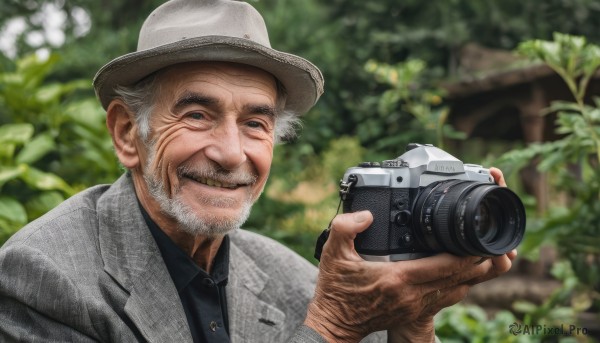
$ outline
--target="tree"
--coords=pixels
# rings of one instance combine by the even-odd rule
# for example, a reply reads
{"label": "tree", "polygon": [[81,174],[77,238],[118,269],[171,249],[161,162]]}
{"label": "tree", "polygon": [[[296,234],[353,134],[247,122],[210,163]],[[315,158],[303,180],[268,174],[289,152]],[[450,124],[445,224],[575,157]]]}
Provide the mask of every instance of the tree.
{"label": "tree", "polygon": [[[412,59],[423,60],[427,66],[422,77],[434,80],[457,77],[457,60],[460,49],[466,42],[477,42],[488,47],[512,49],[523,39],[549,39],[554,31],[584,35],[592,42],[599,41],[600,7],[595,0],[501,1],[479,1],[457,0],[428,3],[416,0],[399,1],[387,0],[373,2],[354,0],[334,0],[330,1],[252,0],[252,4],[264,15],[274,48],[307,57],[322,69],[326,82],[326,92],[317,106],[305,118],[307,128],[296,143],[304,150],[318,153],[327,148],[329,140],[341,135],[353,135],[359,137],[362,145],[368,147],[376,146],[383,138],[394,136],[401,137],[415,130],[408,122],[412,117],[407,113],[401,115],[393,131],[385,121],[373,122],[373,115],[385,86],[378,83],[363,67],[370,60],[392,65]],[[144,19],[162,0],[151,0],[131,2],[121,0],[101,1],[79,0],[66,1],[50,0],[35,0],[25,1],[9,0],[0,11],[0,25],[15,17],[23,17],[30,23],[29,31],[38,30],[40,25],[32,16],[50,3],[65,13],[65,43],[59,47],[49,46],[54,51],[60,50],[63,59],[54,69],[50,79],[65,81],[72,79],[91,79],[96,71],[110,59],[135,49],[138,31]],[[85,36],[77,34],[77,13],[83,11],[89,16],[91,25]],[[24,33],[19,41],[19,55],[38,49],[27,45]],[[380,154],[397,154],[402,147],[388,146]]]}

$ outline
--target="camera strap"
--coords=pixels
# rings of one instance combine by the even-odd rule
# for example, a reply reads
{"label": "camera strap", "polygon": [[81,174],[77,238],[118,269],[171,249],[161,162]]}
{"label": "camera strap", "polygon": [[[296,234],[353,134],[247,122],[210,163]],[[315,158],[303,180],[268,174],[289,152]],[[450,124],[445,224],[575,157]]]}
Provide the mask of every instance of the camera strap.
{"label": "camera strap", "polygon": [[[339,190],[340,200],[337,209],[334,215],[334,219],[338,215],[343,201],[347,199],[349,193],[351,188],[356,182],[356,175],[349,175],[348,182],[340,181],[340,192]],[[328,226],[319,236],[316,243],[314,256],[319,262],[321,256],[323,247],[329,236],[330,231],[333,219],[333,217]]]}

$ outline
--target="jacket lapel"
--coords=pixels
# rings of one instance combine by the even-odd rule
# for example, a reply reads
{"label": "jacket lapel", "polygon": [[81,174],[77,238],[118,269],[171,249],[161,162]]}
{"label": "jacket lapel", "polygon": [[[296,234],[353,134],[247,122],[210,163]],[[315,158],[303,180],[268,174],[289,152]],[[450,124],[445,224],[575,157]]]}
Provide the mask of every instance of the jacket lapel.
{"label": "jacket lapel", "polygon": [[227,293],[230,335],[232,342],[278,342],[282,340],[281,336],[285,321],[285,314],[280,310],[264,301],[260,297],[268,280],[268,276],[254,263],[252,259],[235,245],[232,240],[230,251],[230,269]]}
{"label": "jacket lapel", "polygon": [[139,208],[131,178],[127,173],[119,179],[101,198],[98,205],[100,247],[106,270],[130,295],[124,310],[148,342],[191,342],[192,340],[185,315],[175,287],[163,261],[159,250],[145,223]]}
{"label": "jacket lapel", "polygon": [[[131,178],[126,174],[114,183],[99,201],[98,207],[100,247],[106,270],[130,295],[125,306],[125,312],[148,342],[193,342],[185,315],[175,287],[165,266],[158,248],[145,223],[139,208]],[[263,292],[269,278],[254,262],[251,258],[232,242],[230,249],[230,267],[227,294],[230,335],[232,342],[280,342],[285,321],[285,313],[260,298],[267,298]]]}

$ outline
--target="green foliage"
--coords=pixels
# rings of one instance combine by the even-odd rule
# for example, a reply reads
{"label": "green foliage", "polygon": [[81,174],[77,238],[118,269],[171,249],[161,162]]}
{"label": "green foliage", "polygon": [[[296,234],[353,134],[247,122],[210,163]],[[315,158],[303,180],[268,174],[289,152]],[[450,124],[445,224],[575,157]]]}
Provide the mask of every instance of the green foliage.
{"label": "green foliage", "polygon": [[516,336],[510,333],[509,328],[511,324],[518,322],[518,320],[510,311],[499,311],[493,318],[489,319],[486,313],[479,306],[458,304],[443,310],[435,317],[435,324],[436,334],[441,341],[446,342],[501,343],[518,342],[522,343],[537,342],[541,340],[526,336]]}
{"label": "green foliage", "polygon": [[477,42],[486,47],[512,49],[525,38],[550,38],[554,30],[584,34],[596,41],[600,40],[597,28],[600,8],[594,0],[563,1],[555,0],[530,2],[526,1],[472,1],[458,0],[427,3],[415,0],[404,1],[384,0],[373,2],[358,0],[306,1],[257,0],[252,3],[264,14],[271,36],[272,45],[277,49],[294,52],[306,57],[322,69],[326,82],[326,92],[317,105],[305,118],[307,128],[298,142],[318,153],[325,149],[329,141],[341,135],[357,136],[362,146],[384,155],[398,156],[403,150],[406,142],[414,141],[423,142],[423,128],[407,111],[396,108],[387,117],[380,111],[381,95],[391,87],[378,82],[364,67],[370,59],[380,64],[394,66],[400,61],[423,60],[427,67],[422,70],[422,79],[429,80],[421,89],[428,89],[434,80],[456,77],[460,67],[458,63],[461,47],[468,42]]}
{"label": "green foliage", "polygon": [[342,137],[332,140],[324,153],[305,158],[305,163],[301,172],[294,172],[294,163],[290,164],[287,158],[285,146],[276,147],[271,175],[265,191],[262,196],[254,206],[250,217],[244,226],[249,229],[259,232],[283,242],[313,263],[317,262],[313,257],[315,241],[318,235],[329,223],[334,216],[339,202],[337,181],[341,179],[344,172],[349,166],[357,164],[365,159],[365,151],[355,137]]}
{"label": "green foliage", "polygon": [[575,275],[569,263],[561,262],[553,265],[552,274],[557,280],[563,281],[563,286],[555,291],[543,304],[539,305],[523,300],[517,300],[513,305],[514,313],[503,310],[490,317],[479,307],[472,305],[463,305],[459,304],[443,310],[435,319],[436,334],[444,342],[517,342],[521,343],[554,342],[570,342],[589,341],[588,337],[581,335],[577,336],[545,334],[543,332],[525,334],[521,332],[515,334],[509,330],[525,325],[531,328],[535,327],[560,328],[566,325],[577,325],[577,313],[590,307],[592,293],[584,288]]}
{"label": "green foliage", "polygon": [[[411,115],[403,114],[390,129],[389,120],[372,120],[382,118],[376,111],[381,93],[379,84],[363,67],[370,59],[389,65],[416,58],[425,61],[428,67],[423,73],[427,78],[454,77],[459,69],[458,58],[461,46],[467,42],[476,42],[489,47],[512,49],[524,38],[549,38],[554,30],[585,35],[595,41],[599,41],[600,8],[595,0],[500,1],[479,1],[457,0],[430,3],[414,0],[403,1],[385,0],[374,2],[358,0],[331,1],[307,0],[251,0],[251,4],[262,13],[268,26],[272,45],[275,49],[295,53],[307,58],[322,69],[326,82],[326,92],[315,109],[305,116],[307,128],[293,149],[319,153],[327,147],[329,141],[341,135],[357,135],[362,145],[383,154],[398,155],[407,141],[424,141],[413,132],[416,126]],[[18,39],[18,54],[22,56],[40,47],[27,45],[27,33],[42,30],[41,24],[32,19],[46,4],[53,3],[66,13],[65,43],[60,49],[63,60],[54,69],[51,78],[65,81],[82,78],[90,80],[99,67],[112,58],[135,49],[138,30],[146,16],[164,0],[124,1],[100,1],[78,0],[67,1],[33,0],[26,1],[8,0],[0,11],[0,26],[15,17],[25,18],[29,27]],[[84,10],[91,19],[91,29],[85,36],[77,35],[74,12]],[[399,146],[381,141],[389,138],[403,141]],[[56,48],[46,43],[41,47]]]}
{"label": "green foliage", "polygon": [[111,143],[104,126],[104,117],[94,99],[73,99],[78,90],[89,88],[89,83],[77,80],[65,83],[45,82],[46,78],[59,58],[53,56],[43,62],[33,55],[17,61],[13,70],[0,73],[0,124],[0,174],[0,245],[25,224],[43,214],[82,188],[100,182],[112,181],[120,171],[111,149]]}
{"label": "green foliage", "polygon": [[[531,250],[544,243],[555,244],[561,255],[570,262],[577,279],[586,289],[577,289],[577,294],[589,294],[587,298],[595,300],[596,311],[600,308],[600,279],[599,275],[600,255],[600,170],[600,99],[595,97],[591,103],[586,101],[586,90],[590,79],[600,66],[600,47],[587,42],[585,38],[556,33],[553,41],[534,40],[522,43],[517,50],[524,55],[544,62],[559,74],[567,84],[573,96],[574,102],[556,101],[544,113],[557,113],[556,130],[562,136],[558,141],[533,144],[523,149],[507,153],[499,160],[500,165],[512,165],[518,168],[533,160],[537,160],[540,171],[548,173],[556,189],[569,197],[568,203],[553,209],[543,217],[534,219],[524,246]],[[589,300],[581,310],[586,310],[595,304]],[[575,290],[566,285],[564,290],[573,296]]]}
{"label": "green foliage", "polygon": [[[0,144],[2,148],[0,152],[0,187],[3,191],[0,197],[0,243],[4,242],[12,234],[37,215],[44,213],[64,200],[63,195],[70,195],[74,193],[73,189],[62,179],[53,173],[47,173],[31,166],[51,150],[54,142],[48,139],[48,135],[40,134],[34,137],[34,127],[30,124],[5,124],[0,127]],[[15,188],[11,189],[15,184],[26,185],[29,190],[25,200],[22,196],[25,192],[21,190],[17,192]]]}
{"label": "green foliage", "polygon": [[[590,292],[586,291],[575,275],[568,262],[558,262],[553,266],[552,275],[558,280],[563,282],[562,287],[554,291],[552,295],[541,305],[537,305],[523,300],[519,300],[513,304],[515,311],[524,315],[523,323],[530,325],[545,325],[549,327],[556,327],[566,323],[577,323],[576,314],[589,308],[591,299],[589,298]],[[574,292],[578,292],[578,296],[573,297]]]}
{"label": "green foliage", "polygon": [[[581,37],[558,33],[553,34],[554,41],[535,40],[527,41],[520,44],[517,49],[518,52],[530,58],[540,60],[557,72],[566,83],[578,102],[583,101],[589,80],[600,65],[600,47],[593,44],[587,44],[586,37]],[[581,110],[577,107],[568,105],[570,104],[560,102],[556,105],[561,109],[573,110],[577,112]]]}
{"label": "green foliage", "polygon": [[[448,114],[448,108],[442,104],[443,89],[427,85],[423,77],[423,73],[426,68],[425,61],[412,59],[405,62],[392,65],[378,63],[372,60],[368,61],[364,69],[373,74],[378,82],[385,84],[391,88],[383,92],[378,102],[378,112],[381,122],[386,122],[389,131],[383,136],[386,136],[375,144],[375,148],[384,149],[390,146],[396,147],[405,145],[410,142],[405,141],[406,135],[397,135],[406,126],[411,126],[415,142],[434,143],[439,147],[443,148],[444,138],[465,139],[464,133],[456,131],[446,122]],[[402,112],[410,114],[415,120],[402,120]]]}
{"label": "green foliage", "polygon": [[[458,304],[441,311],[435,319],[436,336],[443,342],[460,343],[531,343],[552,342],[571,343],[592,341],[589,337],[583,334],[577,334],[569,335],[569,326],[565,327],[565,323],[576,323],[571,315],[558,314],[563,310],[572,313],[568,308],[562,308],[551,310],[551,312],[558,315],[554,317],[557,321],[541,321],[537,324],[530,324],[523,322],[511,312],[503,310],[498,312],[493,316],[489,316],[479,306]],[[567,334],[561,335],[550,330],[556,328],[565,330]],[[528,328],[526,333],[523,328],[525,324]],[[544,333],[544,327],[548,332]]]}

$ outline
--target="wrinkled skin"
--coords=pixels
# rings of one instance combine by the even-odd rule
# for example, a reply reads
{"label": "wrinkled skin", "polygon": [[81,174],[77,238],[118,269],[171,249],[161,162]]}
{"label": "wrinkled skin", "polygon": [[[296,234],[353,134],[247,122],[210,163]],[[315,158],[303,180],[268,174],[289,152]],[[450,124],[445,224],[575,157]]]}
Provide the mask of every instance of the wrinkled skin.
{"label": "wrinkled skin", "polygon": [[[138,125],[131,110],[120,98],[113,99],[107,110],[107,124],[120,162],[131,171],[138,199],[150,216],[167,235],[205,270],[209,271],[224,234],[240,225],[245,218],[245,212],[260,195],[267,181],[273,156],[275,107],[277,94],[275,79],[272,75],[258,68],[233,63],[200,62],[175,65],[160,71],[155,81],[160,90],[155,96],[150,121],[150,144],[140,138]],[[164,209],[178,207],[179,217]]]}
{"label": "wrinkled skin", "polygon": [[[415,260],[394,262],[374,262],[364,261],[355,250],[353,241],[357,234],[363,231],[372,223],[373,217],[369,211],[341,214],[332,221],[330,236],[323,249],[321,260],[319,278],[314,298],[310,305],[305,324],[314,329],[331,342],[357,342],[371,332],[383,330],[388,330],[388,339],[392,342],[428,342],[434,340],[433,316],[442,309],[461,301],[467,294],[471,286],[499,276],[509,270],[516,255],[516,250],[504,255],[481,261],[480,257],[458,257],[447,253]],[[502,173],[497,168],[491,168],[491,174],[500,186],[506,186]]]}

